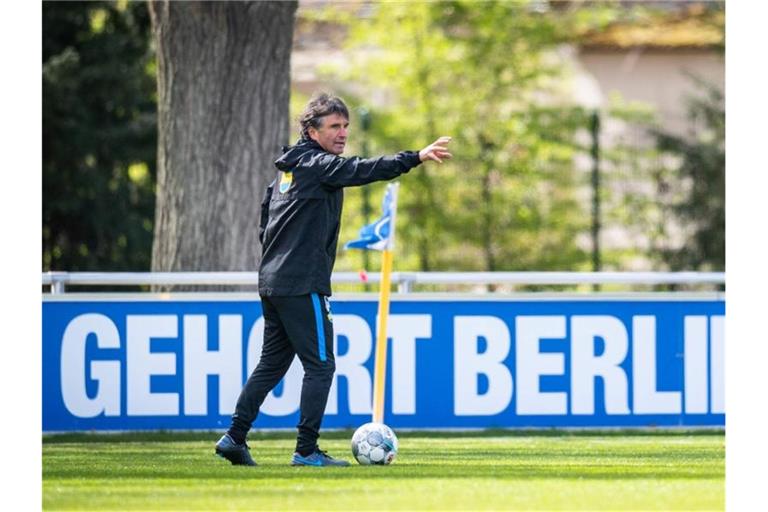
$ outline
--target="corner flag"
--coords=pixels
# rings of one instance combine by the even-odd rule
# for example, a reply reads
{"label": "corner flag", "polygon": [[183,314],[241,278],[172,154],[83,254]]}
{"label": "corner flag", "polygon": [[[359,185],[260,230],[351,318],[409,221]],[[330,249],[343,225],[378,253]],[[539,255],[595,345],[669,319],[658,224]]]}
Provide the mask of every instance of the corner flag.
{"label": "corner flag", "polygon": [[345,244],[344,249],[383,250],[389,250],[393,248],[394,244],[394,236],[395,218],[397,203],[397,194],[399,183],[391,183],[387,186],[382,206],[382,216],[374,222],[361,228],[359,232],[359,238]]}
{"label": "corner flag", "polygon": [[372,410],[372,422],[383,423],[384,415],[385,382],[387,350],[387,330],[389,310],[390,279],[393,263],[393,254],[395,234],[395,222],[397,206],[397,194],[400,183],[392,183],[387,186],[382,208],[383,212],[382,217],[373,223],[363,227],[360,231],[360,238],[345,244],[345,248],[354,248],[366,250],[382,250],[382,262],[379,303],[377,321]]}

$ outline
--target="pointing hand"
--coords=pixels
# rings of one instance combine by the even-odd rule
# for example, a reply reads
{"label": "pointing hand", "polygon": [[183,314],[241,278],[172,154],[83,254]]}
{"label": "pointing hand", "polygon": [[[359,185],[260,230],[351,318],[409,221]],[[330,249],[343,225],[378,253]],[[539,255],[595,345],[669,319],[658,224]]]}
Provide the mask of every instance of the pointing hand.
{"label": "pointing hand", "polygon": [[432,160],[442,164],[443,159],[451,159],[453,155],[447,151],[447,144],[451,142],[452,138],[448,136],[441,136],[434,142],[420,151],[419,154],[420,161]]}

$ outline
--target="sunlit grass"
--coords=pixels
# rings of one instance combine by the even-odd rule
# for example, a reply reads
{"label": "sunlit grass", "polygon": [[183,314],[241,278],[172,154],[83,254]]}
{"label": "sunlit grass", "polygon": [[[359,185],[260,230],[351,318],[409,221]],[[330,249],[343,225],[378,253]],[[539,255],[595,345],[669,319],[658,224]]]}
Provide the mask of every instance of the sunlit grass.
{"label": "sunlit grass", "polygon": [[[234,467],[212,454],[217,434],[179,434],[77,435],[45,437],[43,448],[43,504],[45,509],[176,510],[250,509],[254,510],[507,509],[602,509],[708,510],[724,508],[724,435],[718,432],[612,433],[493,432],[462,434],[400,432],[400,452],[394,464],[386,467],[296,468],[288,465],[295,441],[291,435],[270,433],[252,435],[250,442],[258,467]],[[351,432],[335,432],[322,436],[321,446],[335,456],[352,460],[348,445]]]}

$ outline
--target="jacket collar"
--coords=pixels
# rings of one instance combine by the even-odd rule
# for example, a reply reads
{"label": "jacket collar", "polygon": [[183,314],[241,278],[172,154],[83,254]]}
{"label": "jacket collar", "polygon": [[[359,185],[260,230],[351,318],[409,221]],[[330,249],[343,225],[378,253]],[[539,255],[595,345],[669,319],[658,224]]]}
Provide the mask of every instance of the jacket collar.
{"label": "jacket collar", "polygon": [[325,151],[320,144],[312,139],[301,137],[303,138],[298,139],[296,143],[292,146],[282,146],[283,154],[294,148],[309,149],[317,149]]}

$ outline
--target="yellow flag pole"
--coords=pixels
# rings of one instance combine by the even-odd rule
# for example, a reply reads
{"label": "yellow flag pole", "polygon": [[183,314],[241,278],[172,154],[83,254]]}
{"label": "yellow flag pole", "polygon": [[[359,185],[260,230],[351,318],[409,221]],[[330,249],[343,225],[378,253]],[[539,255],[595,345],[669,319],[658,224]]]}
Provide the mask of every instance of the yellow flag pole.
{"label": "yellow flag pole", "polygon": [[383,423],[384,419],[386,382],[387,356],[387,331],[389,311],[391,282],[391,275],[393,264],[393,254],[395,243],[395,233],[398,189],[400,184],[396,182],[388,185],[388,191],[392,194],[391,205],[390,232],[386,246],[382,252],[382,261],[379,302],[378,308],[373,393],[372,422]]}
{"label": "yellow flag pole", "polygon": [[378,313],[377,322],[377,333],[375,357],[372,422],[383,423],[386,382],[387,338],[387,328],[389,309],[390,287],[390,281],[393,259],[392,251],[385,249],[382,253],[382,264]]}

